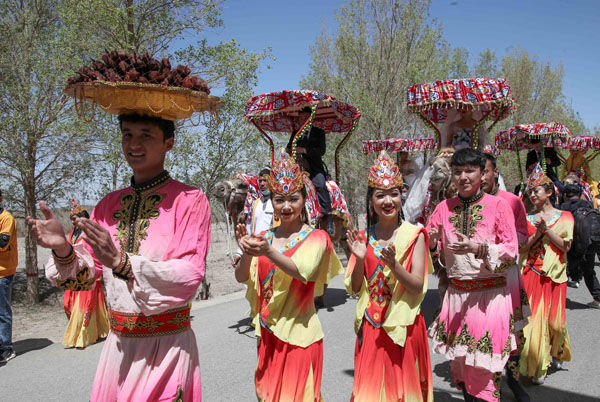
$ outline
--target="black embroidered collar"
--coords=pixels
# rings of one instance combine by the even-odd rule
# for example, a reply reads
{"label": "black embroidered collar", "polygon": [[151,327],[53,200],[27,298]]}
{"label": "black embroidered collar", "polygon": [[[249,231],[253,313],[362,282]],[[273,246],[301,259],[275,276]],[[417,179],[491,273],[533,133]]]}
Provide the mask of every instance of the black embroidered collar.
{"label": "black embroidered collar", "polygon": [[464,198],[459,195],[458,196],[460,202],[466,205],[473,204],[479,201],[483,198],[484,194],[484,193],[481,189],[478,193],[467,199]]}
{"label": "black embroidered collar", "polygon": [[135,192],[143,192],[161,187],[167,183],[172,179],[169,174],[165,169],[160,174],[153,178],[147,181],[140,183],[135,183],[133,176],[131,179],[131,186]]}
{"label": "black embroidered collar", "polygon": [[496,185],[490,192],[490,194],[496,196],[498,194],[499,190],[499,186]]}

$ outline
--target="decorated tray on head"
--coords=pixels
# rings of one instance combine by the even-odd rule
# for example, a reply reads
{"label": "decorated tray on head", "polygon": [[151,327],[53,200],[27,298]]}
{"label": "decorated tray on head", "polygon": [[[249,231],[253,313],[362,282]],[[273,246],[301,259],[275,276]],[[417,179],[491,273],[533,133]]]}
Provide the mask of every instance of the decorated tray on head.
{"label": "decorated tray on head", "polygon": [[363,153],[368,154],[375,152],[385,151],[390,152],[400,152],[423,151],[435,149],[435,139],[432,137],[427,137],[423,138],[387,138],[383,140],[363,140]]}
{"label": "decorated tray on head", "polygon": [[544,123],[522,124],[499,132],[495,138],[495,145],[500,149],[504,149],[515,150],[517,145],[519,150],[530,149],[530,143],[532,139],[539,139],[543,142],[545,147],[551,147],[568,148],[569,140],[571,136],[570,132],[567,126],[557,122],[548,122]]}
{"label": "decorated tray on head", "polygon": [[191,71],[189,67],[180,65],[173,69],[168,59],[157,60],[147,53],[141,56],[135,52],[129,54],[122,51],[113,51],[102,54],[102,61],[94,61],[88,66],[81,67],[76,76],[69,78],[65,92],[76,99],[76,106],[80,114],[84,114],[86,101],[99,105],[106,112],[119,115],[136,112],[174,121],[191,117],[196,112],[214,112],[223,105],[219,98],[211,95],[206,81],[198,77],[190,75]]}
{"label": "decorated tray on head", "polygon": [[[339,153],[342,148],[358,124],[361,113],[358,108],[319,91],[311,90],[283,90],[254,96],[247,103],[245,110],[245,119],[254,124],[267,140],[271,148],[272,160],[274,153],[274,142],[266,132],[280,132],[295,133],[292,143],[292,156],[295,157],[295,148],[296,140],[312,127],[317,127],[328,133],[346,133],[337,145],[334,155],[336,182],[339,182]],[[302,110],[308,107],[311,111],[310,117],[298,128],[296,124],[300,125],[297,120]]]}
{"label": "decorated tray on head", "polygon": [[594,136],[573,136],[568,138],[567,147],[568,149],[586,152],[589,150],[593,150],[600,151],[600,137]]}
{"label": "decorated tray on head", "polygon": [[431,150],[435,149],[435,139],[431,137],[427,137],[425,138],[391,138],[380,140],[363,140],[363,153],[368,154],[368,153],[379,152],[383,150],[390,152],[394,152],[398,151],[402,152]]}
{"label": "decorated tray on head", "polygon": [[492,121],[492,126],[506,117],[516,109],[515,103],[510,91],[510,87],[505,78],[468,78],[464,79],[454,79],[424,83],[412,86],[407,89],[407,107],[409,111],[415,113],[430,127],[434,130],[438,138],[438,146],[440,142],[440,128],[437,126],[446,123],[450,109],[455,109],[463,111],[477,111],[482,113],[477,125],[483,124],[487,119]]}
{"label": "decorated tray on head", "polygon": [[312,122],[313,126],[320,128],[326,132],[346,132],[351,130],[355,121],[360,118],[360,110],[354,106],[341,101],[320,91],[308,90],[283,90],[254,96],[248,102],[245,109],[245,117],[265,131],[278,132],[290,132],[294,129],[292,118],[298,115],[299,111],[307,106],[311,108],[316,107],[315,115]]}

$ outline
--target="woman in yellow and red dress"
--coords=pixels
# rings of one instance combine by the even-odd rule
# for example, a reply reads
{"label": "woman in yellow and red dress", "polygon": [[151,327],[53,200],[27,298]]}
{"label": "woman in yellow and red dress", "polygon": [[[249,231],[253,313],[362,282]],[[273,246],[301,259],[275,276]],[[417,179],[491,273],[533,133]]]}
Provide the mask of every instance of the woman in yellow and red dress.
{"label": "woman in yellow and red dress", "polygon": [[305,211],[306,192],[303,181],[308,179],[295,162],[282,149],[267,179],[269,183],[275,216],[280,220],[280,225],[257,236],[249,236],[244,225],[236,226],[236,237],[243,254],[235,273],[237,281],[248,284],[247,293],[256,334],[259,339],[258,350],[258,361],[255,376],[256,393],[259,401],[320,401],[323,358],[323,334],[313,301],[315,288],[322,287],[329,277],[343,272],[342,268],[327,233],[306,224]]}
{"label": "woman in yellow and red dress", "polygon": [[356,311],[355,328],[357,333],[354,381],[351,400],[356,402],[377,401],[433,401],[433,387],[431,367],[425,321],[420,311],[420,305],[427,290],[427,275],[433,272],[430,255],[426,246],[428,239],[426,230],[401,220],[401,197],[402,177],[398,167],[383,150],[369,172],[367,199],[367,229],[359,233],[348,231],[348,244],[352,251],[345,279],[346,288],[350,294],[360,293]]}
{"label": "woman in yellow and red dress", "polygon": [[531,378],[534,384],[543,384],[548,368],[551,364],[549,356],[552,356],[552,363],[555,369],[561,369],[563,361],[571,361],[570,342],[565,320],[565,308],[567,287],[566,254],[570,248],[573,236],[574,219],[570,212],[558,210],[553,207],[550,200],[553,193],[553,183],[543,172],[538,164],[528,179],[529,198],[535,207],[535,214],[527,215],[529,236],[526,244],[521,248],[523,268],[523,279],[532,312],[528,325],[524,329],[525,340],[520,363],[520,374]]}
{"label": "woman in yellow and red dress", "polygon": [[[93,289],[77,291],[66,289],[63,298],[63,304],[65,312],[69,320],[63,339],[63,345],[69,347],[84,348],[89,345],[93,344],[107,336],[109,331],[109,324],[108,315],[104,293],[102,287],[101,279],[102,275],[98,275]],[[87,210],[72,200],[71,205],[70,217],[72,221],[77,217],[90,218]],[[75,228],[70,233],[68,239],[71,244],[75,245],[83,242],[82,232],[81,229]]]}

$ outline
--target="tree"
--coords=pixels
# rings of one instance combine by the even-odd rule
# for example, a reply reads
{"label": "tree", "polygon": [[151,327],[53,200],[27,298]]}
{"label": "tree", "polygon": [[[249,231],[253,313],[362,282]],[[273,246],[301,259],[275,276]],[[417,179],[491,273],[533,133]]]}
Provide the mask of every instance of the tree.
{"label": "tree", "polygon": [[[175,149],[170,153],[167,165],[174,175],[203,188],[209,196],[214,185],[249,160],[250,150],[255,152],[260,143],[259,137],[242,121],[242,109],[257,83],[257,73],[261,63],[270,56],[270,48],[258,53],[249,52],[239,46],[234,40],[213,45],[204,40],[199,40],[197,45],[179,49],[173,43],[178,40],[196,38],[204,30],[222,26],[220,15],[221,0],[188,0],[175,2],[164,0],[94,0],[87,2],[69,0],[69,24],[75,28],[72,35],[96,37],[97,42],[104,43],[106,48],[114,48],[148,52],[156,57],[170,57],[190,66],[193,74],[199,75],[207,81],[214,91],[223,91],[224,106],[219,113],[219,119],[206,120],[207,126],[194,127],[190,124],[178,124]],[[115,186],[117,176],[124,172],[117,134],[109,130],[100,135],[99,154],[104,171],[102,177],[109,173],[110,181]]]}
{"label": "tree", "polygon": [[[36,215],[37,200],[43,199],[50,202],[61,199],[85,174],[88,161],[85,123],[71,113],[71,102],[62,89],[68,72],[72,71],[78,61],[78,45],[63,41],[66,28],[61,20],[59,7],[53,2],[29,0],[7,0],[0,5],[0,91],[3,95],[0,100],[0,175],[9,188],[6,196],[19,217]],[[27,302],[38,301],[37,252],[36,245],[31,233],[26,230],[26,243]]]}
{"label": "tree", "polygon": [[[66,202],[78,185],[85,181],[88,189],[93,176],[101,190],[113,190],[124,181],[125,171],[120,149],[120,137],[112,117],[99,113],[80,119],[73,108],[73,101],[62,92],[66,79],[83,64],[98,58],[104,49],[121,49],[151,52],[156,57],[168,56],[175,51],[174,42],[185,35],[198,36],[203,29],[221,26],[220,13],[221,0],[181,0],[174,2],[163,0],[93,0],[82,2],[71,0],[50,1],[44,0],[10,0],[0,4],[0,86],[3,96],[0,102],[0,176],[5,184],[5,198],[20,212],[17,216],[35,216],[37,200]],[[211,47],[206,45],[204,50],[211,52],[213,64],[209,66],[207,81],[224,83],[226,102],[229,97],[237,102],[256,84],[256,69],[269,52],[250,53],[231,42]],[[26,245],[27,301],[38,301],[37,248],[31,234],[27,229]],[[233,138],[240,134],[241,119],[226,126],[211,122],[207,130],[214,130],[214,138]],[[220,152],[221,160],[212,160],[230,169],[236,154]],[[214,150],[199,149],[190,160],[198,160]],[[195,150],[185,147],[186,141],[179,148],[182,154]],[[224,171],[206,165],[205,172]],[[225,108],[232,116],[234,106],[228,103]],[[223,135],[217,137],[220,126]]]}
{"label": "tree", "polygon": [[[539,60],[538,56],[530,54],[526,49],[518,48],[512,50],[503,57],[501,63],[497,61],[495,53],[488,49],[480,54],[478,63],[473,70],[480,75],[491,76],[499,75],[507,79],[511,87],[511,91],[517,105],[517,110],[508,118],[496,126],[497,131],[520,124],[537,123],[556,121],[567,125],[573,135],[584,135],[588,132],[581,118],[567,102],[563,92],[564,67],[560,64],[554,66],[549,62]],[[514,169],[514,154],[510,152],[504,152],[499,159],[499,166],[510,189],[520,181],[519,171]],[[525,155],[520,155],[523,160]]]}
{"label": "tree", "polygon": [[431,130],[406,111],[406,90],[408,86],[422,82],[439,80],[466,74],[468,54],[465,49],[451,49],[443,37],[441,27],[429,18],[429,1],[353,0],[342,6],[336,13],[338,27],[336,32],[330,33],[324,29],[311,48],[311,60],[308,74],[301,80],[301,86],[310,89],[318,89],[359,107],[362,115],[358,130],[345,148],[341,160],[341,184],[351,208],[356,211],[363,203],[364,185],[355,181],[355,177],[363,177],[372,159],[359,156],[361,147],[360,140],[431,135]]}
{"label": "tree", "polygon": [[203,189],[209,196],[217,182],[230,177],[235,172],[242,169],[250,169],[252,173],[269,160],[269,150],[254,127],[243,121],[243,111],[246,103],[253,94],[253,90],[258,82],[257,74],[261,64],[265,59],[270,58],[270,49],[266,49],[259,53],[247,52],[234,40],[211,46],[203,39],[198,44],[176,52],[178,58],[192,67],[193,71],[206,78],[210,86],[224,90],[221,100],[225,103],[218,113],[218,118],[208,122],[207,126],[202,128],[185,127],[179,131],[179,138],[169,164],[175,172],[184,175],[186,180]]}

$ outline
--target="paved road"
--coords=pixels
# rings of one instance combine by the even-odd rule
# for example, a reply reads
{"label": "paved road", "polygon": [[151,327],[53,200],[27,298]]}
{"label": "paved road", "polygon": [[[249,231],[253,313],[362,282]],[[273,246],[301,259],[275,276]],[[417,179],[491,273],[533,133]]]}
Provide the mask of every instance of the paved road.
{"label": "paved road", "polygon": [[[205,401],[256,401],[253,386],[253,373],[256,363],[256,341],[248,325],[248,306],[241,294],[237,293],[206,302],[199,302],[194,305],[192,326],[198,339],[203,385],[203,397]],[[0,369],[3,386],[0,395],[1,401],[88,401],[97,362],[103,344],[94,345],[83,350],[64,349],[61,344],[53,344],[41,334],[39,338],[20,341],[15,345],[19,356]],[[533,401],[600,401],[600,311],[588,308],[585,304],[592,299],[584,286],[578,289],[568,289],[567,318],[573,350],[573,362],[565,364],[564,370],[550,375],[543,386],[527,386]],[[348,401],[352,386],[354,341],[353,324],[355,300],[347,298],[339,277],[333,281],[326,297],[329,308],[319,311],[325,334],[324,345],[323,395],[326,401]],[[434,374],[435,401],[462,401],[462,395],[451,387],[448,364],[442,356],[432,354],[432,366]],[[428,324],[439,302],[435,280],[431,276],[430,289],[423,304],[423,310]],[[513,401],[512,393],[504,385],[502,401]]]}

